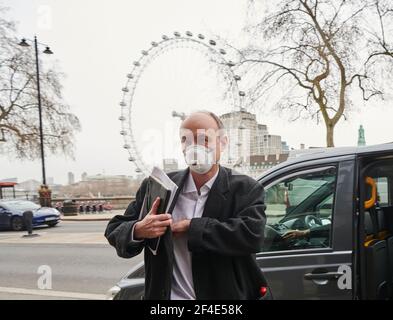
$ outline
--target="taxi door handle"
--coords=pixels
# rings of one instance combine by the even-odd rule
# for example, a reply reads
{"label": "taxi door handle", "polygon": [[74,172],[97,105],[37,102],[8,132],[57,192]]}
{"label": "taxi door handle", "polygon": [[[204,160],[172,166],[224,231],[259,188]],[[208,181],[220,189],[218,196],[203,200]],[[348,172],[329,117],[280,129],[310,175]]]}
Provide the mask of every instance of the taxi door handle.
{"label": "taxi door handle", "polygon": [[340,278],[345,273],[337,272],[326,272],[324,273],[308,273],[304,275],[304,279],[307,280],[334,280]]}

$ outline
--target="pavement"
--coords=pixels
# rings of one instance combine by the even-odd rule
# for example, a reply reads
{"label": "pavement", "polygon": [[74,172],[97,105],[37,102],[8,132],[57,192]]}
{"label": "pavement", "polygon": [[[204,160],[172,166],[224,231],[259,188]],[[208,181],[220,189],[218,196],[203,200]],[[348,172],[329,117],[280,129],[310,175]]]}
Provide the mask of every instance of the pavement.
{"label": "pavement", "polygon": [[[131,259],[123,259],[117,256],[115,249],[108,244],[104,236],[107,221],[85,221],[81,223],[77,221],[62,221],[55,227],[51,228],[47,227],[35,228],[33,232],[39,234],[39,237],[29,238],[22,237],[27,232],[0,231],[0,299],[17,299],[41,300],[64,299],[69,300],[104,299],[108,289],[116,284],[125,273],[138,262],[143,260],[143,253]],[[43,266],[49,266],[51,271],[51,289],[41,290],[38,285],[41,274],[38,269]]]}
{"label": "pavement", "polygon": [[[0,232],[0,244],[4,243],[13,244],[57,244],[55,243],[62,244],[107,244],[107,240],[104,236],[104,231],[96,232],[89,230],[89,232],[84,232],[84,230],[80,230],[80,232],[74,232],[70,234],[62,232],[49,232],[54,230],[58,231],[59,227],[51,228],[42,227],[44,228],[35,228],[32,236],[27,236],[27,231],[19,232]],[[63,216],[62,214],[60,225],[65,222],[69,223],[86,222],[106,222],[116,215],[120,214],[124,214],[124,210],[113,210],[110,212],[101,213],[79,214],[76,216]]]}
{"label": "pavement", "polygon": [[107,245],[108,243],[104,236],[104,232],[108,221],[94,220],[95,219],[86,220],[62,220],[57,226],[51,228],[47,227],[34,228],[32,237],[28,236],[26,231],[17,232],[13,231],[4,231],[0,232],[0,245],[3,244],[102,244]]}
{"label": "pavement", "polygon": [[0,244],[107,244],[107,241],[105,237],[103,232],[93,233],[75,233],[71,234],[63,233],[55,234],[57,233],[39,232],[34,232],[34,236],[30,237],[25,237],[19,234],[7,235],[0,235]]}

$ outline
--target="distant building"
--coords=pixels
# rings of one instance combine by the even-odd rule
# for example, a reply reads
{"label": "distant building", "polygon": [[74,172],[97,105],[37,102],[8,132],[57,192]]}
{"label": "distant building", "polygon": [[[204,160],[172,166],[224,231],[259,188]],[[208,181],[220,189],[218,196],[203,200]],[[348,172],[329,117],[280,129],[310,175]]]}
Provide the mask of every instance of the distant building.
{"label": "distant building", "polygon": [[17,186],[17,187],[20,191],[21,190],[31,193],[36,193],[39,188],[40,188],[41,184],[39,181],[32,179],[21,182]]}
{"label": "distant building", "polygon": [[277,135],[273,135],[269,133],[267,125],[258,123],[256,119],[256,115],[249,112],[244,109],[239,110],[221,115],[220,118],[226,128],[229,141],[227,149],[223,154],[221,161],[223,164],[250,175],[256,176],[265,170],[275,165],[287,160],[289,153],[289,147],[285,141],[282,141],[281,136]]}
{"label": "distant building", "polygon": [[256,154],[253,155],[259,155],[263,154],[264,155],[270,155],[281,154],[283,150],[282,149],[282,145],[281,136],[277,135],[272,135],[268,134],[263,136],[263,141],[264,143],[262,147],[257,151],[260,151]]}
{"label": "distant building", "polygon": [[220,118],[226,129],[229,141],[229,145],[227,147],[227,152],[223,154],[222,162],[231,165],[246,163],[248,156],[257,152],[258,146],[258,140],[257,131],[263,132],[264,128],[262,126],[258,127],[255,114],[252,114],[244,110],[227,113],[220,116]]}
{"label": "distant building", "polygon": [[164,172],[169,172],[178,170],[178,163],[177,159],[163,159],[163,168]]}
{"label": "distant building", "polygon": [[305,144],[301,143],[299,149],[292,149],[289,151],[289,155],[288,159],[296,158],[300,156],[302,156],[306,154],[311,154],[315,153],[319,151],[323,152],[326,148],[327,147],[309,146],[310,147],[306,148]]}
{"label": "distant building", "polygon": [[285,154],[267,155],[255,155],[250,157],[250,165],[254,167],[264,169],[268,169],[287,160],[288,160],[289,155],[290,154],[286,153]]}
{"label": "distant building", "polygon": [[360,125],[358,132],[358,141],[357,145],[360,146],[365,146],[366,144],[365,135],[365,131],[363,127],[363,125]]}
{"label": "distant building", "polygon": [[123,196],[127,196],[134,195],[140,184],[140,181],[125,175],[106,175],[100,174],[88,176],[87,173],[82,181],[64,186],[59,190],[58,194],[61,198],[62,196],[71,197],[100,197]]}
{"label": "distant building", "polygon": [[81,176],[81,181],[86,181],[87,177],[87,173],[85,172],[83,172]]}
{"label": "distant building", "polygon": [[286,141],[282,141],[282,152],[285,153],[289,153],[290,149]]}
{"label": "distant building", "polygon": [[68,172],[68,185],[71,185],[75,183],[75,177],[73,173],[72,172]]}
{"label": "distant building", "polygon": [[223,155],[223,163],[236,166],[241,164],[246,165],[253,165],[249,162],[252,156],[270,155],[274,155],[274,156],[289,152],[289,148],[286,143],[282,141],[281,136],[269,134],[267,126],[263,124],[259,124],[256,119],[256,115],[242,109],[243,110],[227,113],[220,116],[220,117],[228,133],[229,143],[227,155]]}

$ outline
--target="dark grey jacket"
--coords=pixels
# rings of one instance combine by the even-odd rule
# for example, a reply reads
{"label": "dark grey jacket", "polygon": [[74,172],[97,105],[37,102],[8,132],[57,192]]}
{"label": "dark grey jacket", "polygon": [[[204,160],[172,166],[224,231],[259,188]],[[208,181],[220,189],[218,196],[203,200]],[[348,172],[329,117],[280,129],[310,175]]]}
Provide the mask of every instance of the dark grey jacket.
{"label": "dark grey jacket", "polygon": [[[219,174],[211,189],[201,218],[192,218],[188,235],[188,248],[192,255],[192,269],[195,293],[197,299],[257,299],[259,295],[260,286],[266,286],[266,281],[255,260],[255,254],[261,250],[264,238],[265,216],[264,190],[260,183],[247,176],[233,173],[231,169],[220,167]],[[172,234],[169,227],[166,232],[161,238],[157,255],[153,255],[150,250],[144,250],[145,266],[145,299],[170,299],[173,262],[173,249]],[[129,205],[124,215],[115,216],[108,224],[105,235],[111,245],[115,247],[118,255],[124,258],[130,258],[140,253],[150,240],[136,243],[130,241],[132,227],[137,220],[140,212],[146,188],[146,178],[136,194],[136,200]],[[183,186],[190,169],[167,174],[179,186],[178,193]]]}

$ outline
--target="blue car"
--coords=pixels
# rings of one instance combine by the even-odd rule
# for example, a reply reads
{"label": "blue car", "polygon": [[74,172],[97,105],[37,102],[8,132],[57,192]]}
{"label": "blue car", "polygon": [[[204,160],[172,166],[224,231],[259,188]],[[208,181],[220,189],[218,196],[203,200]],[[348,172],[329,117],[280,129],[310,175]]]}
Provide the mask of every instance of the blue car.
{"label": "blue car", "polygon": [[33,227],[46,225],[50,227],[53,227],[57,225],[61,219],[59,211],[53,208],[45,207],[41,207],[33,202],[24,200],[11,199],[13,200],[0,200],[0,229],[11,229],[15,231],[22,231],[25,227],[23,219],[23,213],[27,211],[33,211]]}

